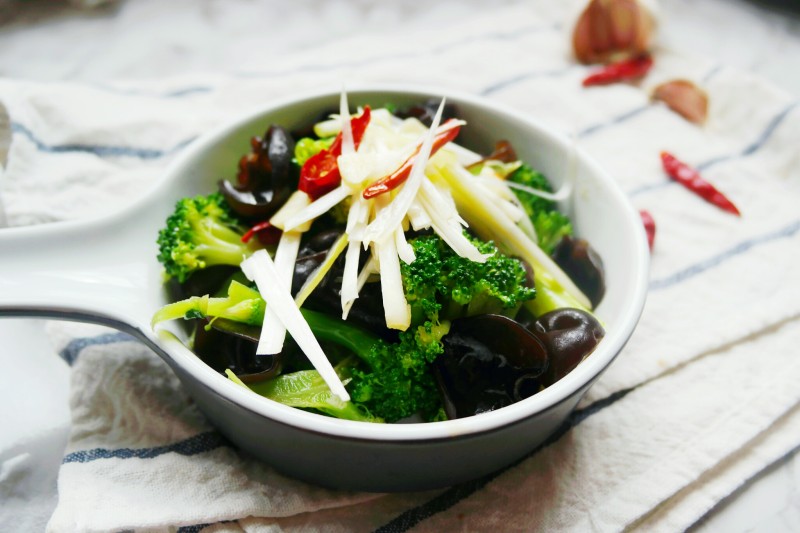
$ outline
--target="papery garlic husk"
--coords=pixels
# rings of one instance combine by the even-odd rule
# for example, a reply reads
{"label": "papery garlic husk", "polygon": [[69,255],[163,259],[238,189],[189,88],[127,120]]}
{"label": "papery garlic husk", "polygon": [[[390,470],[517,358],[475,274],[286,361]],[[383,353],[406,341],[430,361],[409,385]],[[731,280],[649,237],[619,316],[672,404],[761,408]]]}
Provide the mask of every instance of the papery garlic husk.
{"label": "papery garlic husk", "polygon": [[689,80],[681,79],[664,82],[660,84],[653,89],[652,94],[652,99],[664,102],[668,107],[689,121],[697,124],[701,124],[705,122],[708,112],[708,97],[705,91]]}
{"label": "papery garlic husk", "polygon": [[574,29],[572,42],[575,55],[580,62],[589,64],[613,62],[645,54],[649,51],[652,44],[656,25],[655,7],[652,1],[632,0],[591,0],[580,15]]}

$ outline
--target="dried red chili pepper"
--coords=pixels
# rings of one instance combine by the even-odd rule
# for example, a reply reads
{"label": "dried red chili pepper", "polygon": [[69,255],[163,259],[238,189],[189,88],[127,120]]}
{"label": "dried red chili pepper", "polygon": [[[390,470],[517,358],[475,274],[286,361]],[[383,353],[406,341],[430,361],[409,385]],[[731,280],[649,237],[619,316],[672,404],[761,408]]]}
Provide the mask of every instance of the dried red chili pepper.
{"label": "dried red chili pepper", "polygon": [[[330,147],[319,152],[307,160],[301,168],[298,189],[308,194],[312,199],[316,199],[336,188],[341,183],[341,177],[338,166],[337,159],[341,154],[342,136],[340,131]],[[351,119],[351,126],[355,148],[357,149],[359,145],[370,120],[371,114],[369,106],[365,106],[362,114]]]}
{"label": "dried red chili pepper", "polygon": [[653,60],[651,56],[647,54],[641,56],[609,64],[602,67],[588,76],[583,81],[583,86],[603,85],[625,81],[630,81],[639,79],[645,76],[649,71],[653,64]]}
{"label": "dried red chili pepper", "polygon": [[656,230],[655,220],[649,212],[645,210],[640,210],[639,212],[646,234],[648,242],[649,248],[652,252],[653,248]]}
{"label": "dried red chili pepper", "polygon": [[[394,189],[404,182],[409,177],[414,162],[421,148],[421,144],[416,147],[414,152],[401,166],[391,174],[377,180],[368,186],[362,193],[363,198],[369,199]],[[460,130],[460,124],[438,134],[434,138],[431,150],[431,157],[442,147],[456,138]],[[444,123],[442,127],[447,127],[453,120],[451,119]]]}
{"label": "dried red chili pepper", "polygon": [[712,184],[704,179],[697,170],[679,160],[671,154],[667,152],[660,152],[663,167],[667,174],[673,179],[708,202],[726,211],[741,217],[740,210],[721,192],[715,188]]}

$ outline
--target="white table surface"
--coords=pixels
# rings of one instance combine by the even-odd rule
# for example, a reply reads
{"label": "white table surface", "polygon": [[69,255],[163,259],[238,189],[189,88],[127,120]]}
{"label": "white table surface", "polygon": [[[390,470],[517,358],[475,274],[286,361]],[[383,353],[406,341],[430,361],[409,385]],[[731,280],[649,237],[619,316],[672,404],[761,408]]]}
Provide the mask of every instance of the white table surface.
{"label": "white table surface", "polygon": [[[385,25],[402,23],[411,28],[426,27],[506,5],[517,4],[519,0],[480,1],[474,0],[432,2],[420,0],[303,0],[291,3],[274,0],[171,0],[124,0],[96,11],[79,11],[65,1],[0,0],[0,76],[31,79],[99,81],[117,78],[138,79],[185,73],[243,70],[261,53],[262,58],[360,32],[379,32]],[[0,531],[41,531],[57,501],[56,478],[69,426],[68,395],[69,370],[49,345],[41,320],[0,320],[0,466]],[[800,3],[791,11],[783,11],[749,0],[661,0],[660,44],[712,58],[723,64],[755,72],[800,98]],[[711,511],[694,529],[701,531],[800,531],[800,459],[796,453],[773,465]]]}

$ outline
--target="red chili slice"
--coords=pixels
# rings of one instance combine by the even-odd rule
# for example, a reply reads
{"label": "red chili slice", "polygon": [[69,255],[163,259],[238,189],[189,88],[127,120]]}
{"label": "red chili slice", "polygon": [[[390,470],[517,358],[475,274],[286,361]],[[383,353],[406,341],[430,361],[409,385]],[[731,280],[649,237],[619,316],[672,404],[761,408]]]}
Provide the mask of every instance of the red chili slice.
{"label": "red chili slice", "polygon": [[[316,154],[307,160],[301,169],[298,186],[299,190],[305,192],[314,200],[339,186],[341,179],[337,159],[341,155],[342,133],[340,132],[330,147]],[[359,146],[370,120],[371,114],[369,106],[365,106],[362,114],[351,119],[351,126],[355,149]]]}
{"label": "red chili slice", "polygon": [[740,212],[733,202],[700,175],[698,171],[687,164],[679,160],[671,154],[667,152],[660,152],[663,168],[670,178],[676,181],[708,202],[734,215],[741,216]]}
{"label": "red chili slice", "polygon": [[643,55],[631,59],[609,64],[592,73],[583,80],[583,86],[603,85],[625,81],[630,81],[642,78],[648,73],[653,64],[653,58],[649,55]]}
{"label": "red chili slice", "polygon": [[[391,174],[375,181],[364,190],[362,194],[363,198],[369,199],[392,190],[404,182],[409,176],[414,162],[422,146],[421,144],[416,147],[415,152],[396,170]],[[460,130],[460,124],[435,136],[431,150],[431,156],[437,152],[442,147],[456,138]],[[442,126],[445,126],[454,119],[450,119]]]}
{"label": "red chili slice", "polygon": [[242,236],[241,241],[247,244],[255,234],[258,237],[260,242],[265,245],[277,244],[279,242],[282,232],[279,228],[272,226],[269,221],[264,221],[255,225]]}
{"label": "red chili slice", "polygon": [[320,197],[334,189],[340,184],[341,178],[337,161],[338,156],[331,153],[326,150],[323,150],[313,156],[306,161],[301,170],[298,190],[305,192],[314,200]]}

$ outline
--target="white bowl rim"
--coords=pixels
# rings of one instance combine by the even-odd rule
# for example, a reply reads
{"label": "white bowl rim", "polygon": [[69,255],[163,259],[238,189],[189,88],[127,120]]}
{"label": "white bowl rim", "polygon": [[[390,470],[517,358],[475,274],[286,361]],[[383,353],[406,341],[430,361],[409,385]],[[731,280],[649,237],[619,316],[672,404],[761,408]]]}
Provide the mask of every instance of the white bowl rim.
{"label": "white bowl rim", "polygon": [[[423,423],[378,424],[337,419],[289,407],[262,397],[234,383],[206,365],[178,340],[165,331],[158,331],[158,343],[167,350],[174,362],[207,388],[254,413],[305,431],[332,436],[369,441],[400,442],[437,440],[483,433],[514,424],[558,405],[595,380],[620,352],[630,337],[641,315],[647,294],[649,251],[639,217],[620,188],[589,155],[578,148],[577,155],[592,174],[614,197],[633,230],[634,256],[630,262],[635,266],[630,279],[633,298],[594,352],[563,378],[532,397],[497,410],[460,419]],[[543,135],[567,147],[571,142],[566,135],[537,119],[503,104],[473,94],[425,85],[369,83],[346,88],[349,95],[361,93],[404,93],[425,96],[446,96],[451,99],[519,119]],[[195,140],[165,170],[164,182],[169,182],[194,158],[257,117],[303,101],[338,95],[338,91],[328,89],[308,92],[270,101],[267,105],[244,114]],[[156,186],[150,193],[158,194],[160,187]]]}

